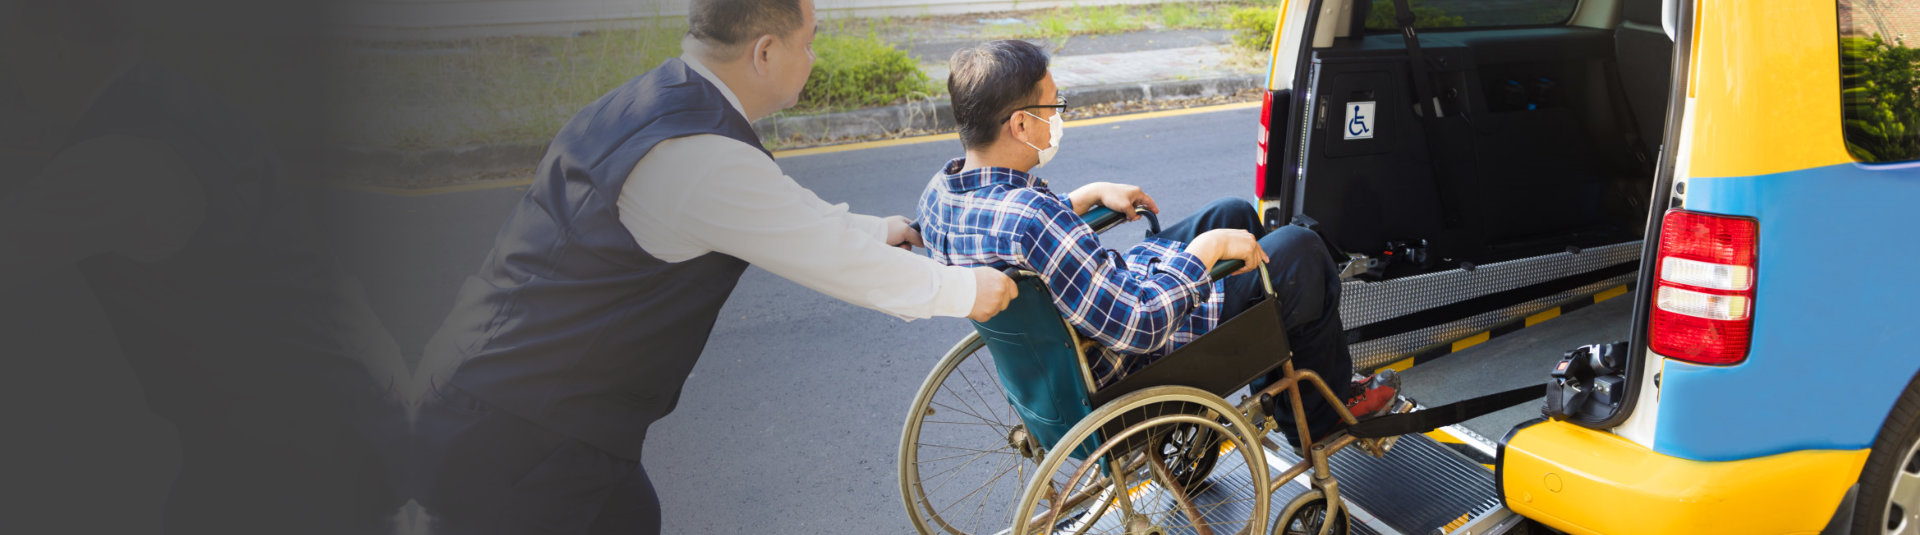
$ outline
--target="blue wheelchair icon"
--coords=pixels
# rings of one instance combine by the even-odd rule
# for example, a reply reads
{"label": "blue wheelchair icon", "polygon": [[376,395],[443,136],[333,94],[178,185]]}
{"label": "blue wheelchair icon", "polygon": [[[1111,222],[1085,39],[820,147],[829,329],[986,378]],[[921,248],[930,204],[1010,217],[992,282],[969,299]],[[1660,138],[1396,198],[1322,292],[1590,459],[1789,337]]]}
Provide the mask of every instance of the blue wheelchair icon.
{"label": "blue wheelchair icon", "polygon": [[1355,105],[1352,113],[1353,117],[1347,126],[1349,135],[1357,136],[1367,134],[1370,130],[1365,121],[1365,117],[1360,114],[1360,106]]}

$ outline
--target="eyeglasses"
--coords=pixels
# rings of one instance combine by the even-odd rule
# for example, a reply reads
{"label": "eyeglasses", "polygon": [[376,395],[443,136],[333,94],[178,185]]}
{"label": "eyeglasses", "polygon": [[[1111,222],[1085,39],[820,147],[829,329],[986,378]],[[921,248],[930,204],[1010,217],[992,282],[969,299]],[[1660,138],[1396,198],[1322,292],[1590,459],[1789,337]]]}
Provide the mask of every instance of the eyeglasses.
{"label": "eyeglasses", "polygon": [[[1011,111],[1017,113],[1025,110],[1039,108],[1051,108],[1056,109],[1063,113],[1069,107],[1063,95],[1056,94],[1056,104],[1040,104],[1024,106]],[[999,122],[1003,124],[1010,120],[1012,116],[1010,115]]]}

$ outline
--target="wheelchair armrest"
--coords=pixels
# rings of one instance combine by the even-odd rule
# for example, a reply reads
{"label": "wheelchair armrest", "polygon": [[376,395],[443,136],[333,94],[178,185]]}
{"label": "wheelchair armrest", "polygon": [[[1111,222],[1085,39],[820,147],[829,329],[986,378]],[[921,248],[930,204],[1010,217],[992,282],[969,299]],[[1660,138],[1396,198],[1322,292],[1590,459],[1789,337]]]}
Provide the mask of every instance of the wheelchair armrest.
{"label": "wheelchair armrest", "polygon": [[[1104,206],[1096,206],[1081,216],[1084,222],[1093,229],[1096,234],[1104,232],[1127,220],[1123,215]],[[1146,217],[1149,223],[1149,237],[1161,233],[1161,227],[1156,214],[1144,208],[1136,207],[1135,213]]]}
{"label": "wheelchair armrest", "polygon": [[1238,270],[1244,266],[1244,261],[1236,259],[1228,259],[1216,262],[1209,272],[1209,276],[1211,280],[1219,280]]}

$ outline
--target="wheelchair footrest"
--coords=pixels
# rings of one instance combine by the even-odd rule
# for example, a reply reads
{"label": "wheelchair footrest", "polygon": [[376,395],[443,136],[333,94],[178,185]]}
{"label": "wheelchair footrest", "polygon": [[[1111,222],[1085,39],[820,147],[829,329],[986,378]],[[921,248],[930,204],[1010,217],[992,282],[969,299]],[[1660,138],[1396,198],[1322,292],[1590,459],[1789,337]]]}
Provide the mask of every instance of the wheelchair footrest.
{"label": "wheelchair footrest", "polygon": [[[1398,442],[1401,436],[1390,436],[1381,438],[1359,439],[1355,445],[1376,458],[1384,458],[1391,450],[1394,444]],[[1387,414],[1401,414],[1411,412],[1417,408],[1418,404],[1413,400],[1404,396],[1396,396]]]}

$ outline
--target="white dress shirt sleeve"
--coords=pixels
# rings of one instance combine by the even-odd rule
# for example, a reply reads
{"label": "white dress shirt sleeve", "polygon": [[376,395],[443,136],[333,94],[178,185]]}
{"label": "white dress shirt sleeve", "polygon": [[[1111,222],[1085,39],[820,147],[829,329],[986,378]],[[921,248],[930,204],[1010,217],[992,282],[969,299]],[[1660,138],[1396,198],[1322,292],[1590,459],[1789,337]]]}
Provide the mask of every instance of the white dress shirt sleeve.
{"label": "white dress shirt sleeve", "polygon": [[643,249],[666,262],[680,262],[714,251],[731,255],[831,297],[909,320],[937,316],[964,317],[972,309],[975,289],[973,274],[964,268],[942,265],[928,258],[884,244],[887,226],[882,218],[851,213],[846,204],[830,204],[782,173],[777,165],[756,148],[722,136],[704,135],[673,139],[656,145],[630,174],[617,201],[621,219]]}

